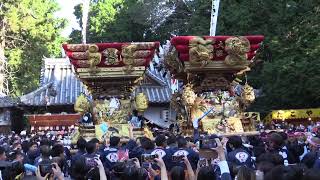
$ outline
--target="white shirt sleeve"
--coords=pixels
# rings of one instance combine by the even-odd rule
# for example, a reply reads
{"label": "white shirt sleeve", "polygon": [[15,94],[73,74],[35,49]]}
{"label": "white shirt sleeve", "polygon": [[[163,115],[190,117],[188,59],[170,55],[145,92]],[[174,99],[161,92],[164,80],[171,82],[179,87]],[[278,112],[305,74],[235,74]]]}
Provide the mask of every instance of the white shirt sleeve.
{"label": "white shirt sleeve", "polygon": [[221,161],[217,163],[219,164],[218,165],[220,169],[221,173],[221,174],[226,173],[230,173],[227,161]]}

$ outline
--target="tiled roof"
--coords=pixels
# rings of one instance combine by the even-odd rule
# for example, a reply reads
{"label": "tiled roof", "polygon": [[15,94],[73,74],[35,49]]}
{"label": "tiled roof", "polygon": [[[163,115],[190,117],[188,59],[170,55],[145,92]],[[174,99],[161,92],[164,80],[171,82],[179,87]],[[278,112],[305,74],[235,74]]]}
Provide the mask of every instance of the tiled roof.
{"label": "tiled roof", "polygon": [[148,98],[149,102],[154,103],[166,103],[170,102],[171,96],[170,79],[168,76],[170,75],[163,76],[163,72],[157,70],[152,67],[151,67],[147,69],[146,74],[148,76],[152,79],[156,81],[159,84],[157,85],[153,85],[143,84],[136,89],[138,93],[139,92],[143,92]]}
{"label": "tiled roof", "polygon": [[17,105],[18,104],[18,100],[12,99],[11,97],[7,96],[1,96],[0,99],[0,108],[11,107],[13,107]]}
{"label": "tiled roof", "polygon": [[68,59],[64,58],[44,58],[44,64],[42,68],[41,73],[40,83],[41,87],[34,91],[20,98],[23,104],[34,106],[61,105],[65,105],[70,104],[71,106],[75,102],[77,97],[83,92],[85,92],[83,84],[79,81],[73,72],[72,67]]}
{"label": "tiled roof", "polygon": [[[65,105],[71,105],[75,103],[76,99],[80,94],[85,92],[83,85],[73,72],[72,67],[68,59],[64,58],[44,58],[44,64],[41,71],[40,88],[20,98],[22,103],[26,105],[35,106]],[[137,88],[137,92],[143,92],[148,98],[150,103],[166,103],[170,101],[171,95],[170,82],[169,75],[163,77],[162,73],[153,68],[149,68],[145,74],[157,83],[150,85],[146,85],[142,84],[141,86]]]}
{"label": "tiled roof", "polygon": [[150,103],[166,103],[170,102],[171,96],[171,89],[167,87],[149,86],[143,86],[143,85],[138,88],[137,87],[137,92],[142,92],[147,96]]}

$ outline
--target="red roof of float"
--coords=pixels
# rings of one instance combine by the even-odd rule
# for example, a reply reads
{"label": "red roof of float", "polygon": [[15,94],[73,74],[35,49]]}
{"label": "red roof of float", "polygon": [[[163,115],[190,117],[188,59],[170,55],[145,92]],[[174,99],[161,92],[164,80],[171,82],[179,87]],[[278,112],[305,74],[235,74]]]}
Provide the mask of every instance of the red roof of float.
{"label": "red roof of float", "polygon": [[[202,38],[205,40],[212,40],[212,44],[214,52],[214,56],[212,60],[217,61],[221,61],[225,59],[225,58],[228,54],[225,50],[225,41],[229,38],[236,37],[234,36],[203,36]],[[176,49],[179,54],[179,59],[182,61],[189,61],[189,57],[190,41],[198,36],[176,36],[178,37],[174,37],[171,39],[171,43]],[[264,36],[260,35],[253,35],[251,36],[242,36],[246,38],[247,38],[250,43],[250,50],[247,54],[247,59],[250,60],[255,56],[256,52],[256,51],[259,47],[261,42],[264,40]]]}
{"label": "red roof of float", "polygon": [[[120,43],[116,42],[114,43],[105,43],[83,44],[63,44],[62,46],[74,67],[77,68],[87,68],[90,66],[88,61],[89,57],[88,49],[90,45],[95,45],[98,47],[98,51],[96,53],[101,53],[101,62],[95,67],[120,67],[124,66],[122,54],[124,48],[130,45],[136,45],[136,47],[133,54],[135,61],[140,63],[135,63],[135,66],[148,66],[160,44],[159,42],[144,42]],[[108,57],[111,52],[115,52],[113,57],[118,59],[116,63],[112,63],[108,62]]]}

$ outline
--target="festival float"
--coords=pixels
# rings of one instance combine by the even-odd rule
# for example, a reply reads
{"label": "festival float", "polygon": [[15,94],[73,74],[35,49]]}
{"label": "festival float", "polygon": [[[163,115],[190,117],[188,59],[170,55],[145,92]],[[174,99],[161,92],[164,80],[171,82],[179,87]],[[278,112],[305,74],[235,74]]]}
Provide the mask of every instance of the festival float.
{"label": "festival float", "polygon": [[[133,110],[137,110],[140,115],[148,108],[148,100],[143,93],[135,93],[135,87],[143,78],[146,68],[159,48],[160,42],[140,42],[138,43],[107,43],[85,44],[62,44],[66,54],[74,68],[74,72],[86,87],[87,92],[78,97],[75,104],[75,111],[81,115],[81,119],[78,124],[78,130],[74,136],[75,137],[81,136],[90,139],[96,137],[101,140],[105,136],[115,133],[121,136],[129,136],[128,127],[128,119],[133,116]],[[135,133],[139,135],[145,134],[140,127],[136,127]]]}
{"label": "festival float", "polygon": [[183,83],[183,89],[173,95],[171,103],[178,115],[177,119],[178,129],[184,134],[192,134],[194,128],[198,128],[198,122],[200,123],[199,129],[203,132],[221,134],[243,133],[245,131],[255,131],[255,123],[251,117],[252,113],[244,113],[245,109],[253,102],[255,98],[254,89],[246,82],[241,85],[235,80],[238,75],[245,74],[254,64],[257,59],[256,55],[265,36],[258,35],[253,36],[206,36],[202,37],[190,36],[181,36],[173,37],[170,42],[170,47],[166,53],[164,65],[169,70],[173,77]]}

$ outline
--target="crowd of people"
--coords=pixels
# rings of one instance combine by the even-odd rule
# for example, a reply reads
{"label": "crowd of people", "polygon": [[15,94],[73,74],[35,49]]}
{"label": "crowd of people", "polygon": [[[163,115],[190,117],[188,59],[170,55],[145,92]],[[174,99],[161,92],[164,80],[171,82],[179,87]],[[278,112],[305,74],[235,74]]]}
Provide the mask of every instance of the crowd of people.
{"label": "crowd of people", "polygon": [[215,135],[200,135],[196,130],[192,137],[177,135],[164,131],[155,134],[153,139],[145,137],[133,137],[133,129],[130,125],[130,140],[125,141],[119,137],[113,136],[107,139],[102,144],[97,138],[87,141],[83,138],[79,138],[75,147],[71,148],[63,136],[53,139],[44,134],[37,135],[31,134],[19,134],[0,135],[0,180],[23,179],[36,179],[40,180],[49,179],[99,180],[147,180],[151,179],[172,180],[229,180],[233,179],[240,180],[320,180],[320,158],[320,128],[315,126],[311,128],[305,128],[305,131],[297,131],[289,128],[284,131],[272,131],[268,132],[261,131],[260,135],[250,136],[239,136],[219,137]]}

